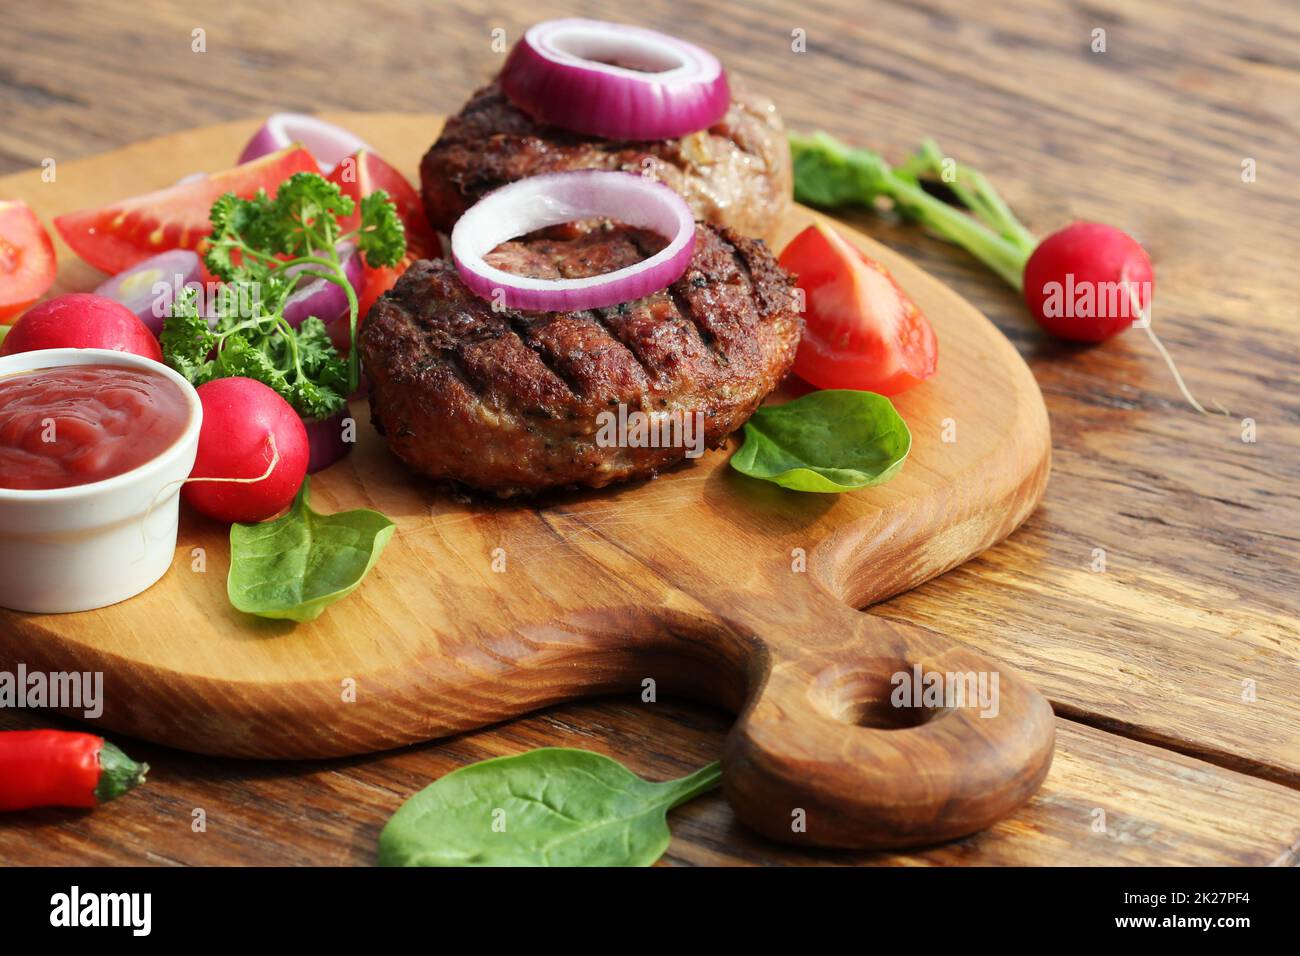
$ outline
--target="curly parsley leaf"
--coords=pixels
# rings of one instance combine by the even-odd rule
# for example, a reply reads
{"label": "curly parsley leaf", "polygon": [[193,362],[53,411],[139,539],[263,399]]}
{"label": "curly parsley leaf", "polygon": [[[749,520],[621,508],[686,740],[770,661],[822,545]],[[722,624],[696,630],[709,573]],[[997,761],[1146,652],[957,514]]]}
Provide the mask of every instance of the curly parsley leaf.
{"label": "curly parsley leaf", "polygon": [[338,391],[346,388],[347,378],[346,363],[342,360],[333,344],[325,325],[321,320],[313,316],[306,319],[298,330],[297,339],[299,363],[311,378],[326,387]]}
{"label": "curly parsley leaf", "polygon": [[377,190],[361,199],[361,223],[357,237],[358,247],[372,268],[395,266],[406,253],[405,231],[394,204],[385,191]]}
{"label": "curly parsley leaf", "polygon": [[306,378],[299,378],[291,387],[289,401],[304,418],[320,420],[332,415],[342,407],[343,397],[330,388],[317,384]]}
{"label": "curly parsley leaf", "polygon": [[338,186],[313,173],[296,173],[280,186],[275,199],[273,214],[274,232],[264,240],[273,245],[276,252],[299,256],[317,255],[323,249],[332,249],[339,238],[339,221],[352,215],[355,209],[354,200],[342,194]]}
{"label": "curly parsley leaf", "polygon": [[269,352],[254,347],[243,335],[234,334],[228,337],[223,343],[217,362],[223,377],[247,377],[266,384],[287,400],[292,397],[292,386],[285,371],[277,366]]}
{"label": "curly parsley leaf", "polygon": [[[175,304],[163,330],[165,360],[197,385],[214,377],[245,376],[264,383],[281,395],[305,418],[324,418],[343,408],[360,377],[356,349],[345,360],[332,343],[323,322],[312,316],[294,330],[282,317],[286,303],[299,284],[320,276],[344,285],[348,280],[338,248],[344,240],[352,240],[371,267],[397,266],[406,251],[404,227],[388,194],[377,190],[358,204],[320,174],[296,173],[280,185],[273,199],[263,190],[247,200],[230,193],[217,198],[210,211],[212,230],[203,256],[210,272],[224,281],[209,295],[205,306],[196,296]],[[356,299],[352,296],[346,320],[356,330]],[[345,232],[343,222],[357,222],[355,231]],[[211,328],[204,312],[214,318]]]}
{"label": "curly parsley leaf", "polygon": [[188,288],[172,305],[171,315],[165,322],[160,337],[164,361],[194,385],[202,384],[211,368],[208,356],[218,341],[200,310],[198,291]]}
{"label": "curly parsley leaf", "polygon": [[252,199],[242,199],[231,192],[219,197],[211,208],[209,217],[213,227],[204,258],[209,270],[223,280],[252,282],[265,280],[275,267],[255,253],[269,256],[281,251],[280,247],[283,228],[273,202],[262,189]]}

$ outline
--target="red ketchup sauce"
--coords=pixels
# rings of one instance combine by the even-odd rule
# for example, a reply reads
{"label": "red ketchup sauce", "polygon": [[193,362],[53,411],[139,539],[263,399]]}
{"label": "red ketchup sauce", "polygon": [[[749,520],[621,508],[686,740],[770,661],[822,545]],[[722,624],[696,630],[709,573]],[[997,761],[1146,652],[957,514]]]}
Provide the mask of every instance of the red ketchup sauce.
{"label": "red ketchup sauce", "polygon": [[106,365],[83,365],[22,372],[0,378],[0,489],[50,489],[82,485],[120,475],[152,460],[180,439],[191,413],[184,393],[164,375],[144,369]]}

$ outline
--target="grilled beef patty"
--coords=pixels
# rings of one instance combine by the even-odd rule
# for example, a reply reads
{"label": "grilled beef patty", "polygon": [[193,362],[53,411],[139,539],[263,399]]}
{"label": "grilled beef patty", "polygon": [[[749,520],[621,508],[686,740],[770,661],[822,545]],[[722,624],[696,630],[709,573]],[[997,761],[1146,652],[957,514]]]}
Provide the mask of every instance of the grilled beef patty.
{"label": "grilled beef patty", "polygon": [[[393,451],[414,470],[435,478],[451,479],[504,497],[567,486],[601,487],[614,482],[650,476],[687,458],[686,442],[666,447],[626,447],[600,438],[620,409],[703,423],[703,446],[717,447],[746,421],[792,365],[803,322],[793,308],[792,283],[761,242],[746,239],[732,230],[699,225],[693,259],[683,276],[667,290],[615,307],[572,313],[499,311],[465,287],[452,264],[443,260],[419,261],[374,305],[360,334],[359,345],[371,385],[372,420]],[[500,269],[540,277],[584,277],[623,268],[659,251],[665,240],[649,232],[608,224],[594,230],[555,230],[503,244],[487,258]]]}
{"label": "grilled beef patty", "polygon": [[733,82],[733,103],[725,116],[714,126],[679,139],[651,141],[614,141],[539,124],[510,102],[495,81],[474,94],[459,115],[448,120],[440,136],[421,161],[421,179],[425,209],[432,227],[449,234],[456,220],[485,193],[510,182],[536,174],[586,168],[643,172],[648,168],[685,198],[699,220],[732,228],[743,235],[771,239],[792,198],[791,156],[782,125],[771,100],[744,91]]}

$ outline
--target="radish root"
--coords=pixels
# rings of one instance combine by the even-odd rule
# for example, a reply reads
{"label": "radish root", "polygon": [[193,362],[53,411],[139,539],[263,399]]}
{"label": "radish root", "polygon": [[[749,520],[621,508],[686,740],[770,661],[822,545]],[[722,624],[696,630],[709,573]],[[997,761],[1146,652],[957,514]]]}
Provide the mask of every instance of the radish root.
{"label": "radish root", "polygon": [[274,471],[280,461],[280,455],[272,432],[267,432],[267,439],[272,455],[266,470],[262,475],[251,478],[189,477],[169,482],[160,489],[151,501],[146,511],[144,521],[142,525],[142,539],[144,536],[144,525],[148,520],[159,499],[173,487],[192,482],[243,483],[251,484],[266,480]]}
{"label": "radish root", "polygon": [[[1126,283],[1130,298],[1131,310],[1139,316],[1144,330],[1166,364],[1184,398],[1196,411],[1207,416],[1212,414],[1197,401],[1186,384],[1171,355],[1153,329],[1150,305],[1143,309],[1131,283]],[[1214,400],[1214,403],[1225,417],[1230,417],[1231,412],[1220,403]]]}

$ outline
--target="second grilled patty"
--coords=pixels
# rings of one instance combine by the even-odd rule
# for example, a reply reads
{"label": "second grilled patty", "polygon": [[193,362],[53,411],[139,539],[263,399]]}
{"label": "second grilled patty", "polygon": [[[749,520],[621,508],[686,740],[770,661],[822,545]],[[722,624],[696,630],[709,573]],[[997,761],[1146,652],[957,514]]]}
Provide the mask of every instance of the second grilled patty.
{"label": "second grilled patty", "polygon": [[791,202],[792,176],[790,150],[773,101],[748,91],[733,77],[733,101],[726,115],[711,127],[678,139],[647,141],[614,141],[540,124],[509,101],[496,81],[476,92],[458,115],[448,120],[440,136],[421,161],[423,202],[432,227],[449,234],[456,220],[485,193],[513,181],[538,174],[590,168],[645,173],[649,171],[684,197],[699,220],[736,229],[741,234],[771,240]]}

